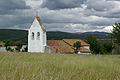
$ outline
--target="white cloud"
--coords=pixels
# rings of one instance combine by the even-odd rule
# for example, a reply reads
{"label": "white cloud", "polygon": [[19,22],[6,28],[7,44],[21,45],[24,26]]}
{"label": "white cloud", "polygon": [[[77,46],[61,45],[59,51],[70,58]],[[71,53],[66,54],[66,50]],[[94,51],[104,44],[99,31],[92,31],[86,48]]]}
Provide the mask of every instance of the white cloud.
{"label": "white cloud", "polygon": [[45,0],[26,0],[26,5],[30,6],[32,9],[38,9],[42,4]]}
{"label": "white cloud", "polygon": [[106,32],[110,32],[111,34],[113,27],[114,26],[108,26],[104,28],[103,29],[102,31]]}

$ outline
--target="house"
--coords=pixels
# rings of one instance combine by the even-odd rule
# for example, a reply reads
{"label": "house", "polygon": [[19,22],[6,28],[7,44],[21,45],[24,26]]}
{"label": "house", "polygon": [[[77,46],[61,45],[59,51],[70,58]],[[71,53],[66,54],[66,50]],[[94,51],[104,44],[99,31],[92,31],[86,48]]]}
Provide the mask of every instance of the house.
{"label": "house", "polygon": [[90,47],[90,45],[86,43],[82,40],[78,39],[64,39],[62,40],[47,40],[47,43],[52,50],[56,51],[56,53],[74,53],[75,48],[73,46],[74,43],[78,41],[81,42],[81,46],[83,47],[80,47],[80,52],[79,50],[78,54],[90,54],[89,45]]}
{"label": "house", "polygon": [[78,39],[71,39],[55,40],[47,40],[46,35],[46,30],[41,21],[39,17],[37,16],[36,16],[28,32],[29,32],[28,35],[28,52],[34,52],[49,53],[74,53],[74,49],[75,50],[73,46],[73,45],[76,41],[80,41],[82,46],[80,49],[81,50],[77,53],[80,54],[90,54],[89,45],[90,47],[90,45],[86,43],[82,40]]}

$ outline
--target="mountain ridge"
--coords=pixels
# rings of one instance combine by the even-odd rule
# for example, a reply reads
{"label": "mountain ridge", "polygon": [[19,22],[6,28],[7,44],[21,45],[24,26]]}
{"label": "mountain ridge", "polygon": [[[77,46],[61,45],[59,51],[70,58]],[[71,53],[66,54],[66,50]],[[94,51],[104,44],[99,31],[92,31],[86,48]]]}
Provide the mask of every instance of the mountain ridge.
{"label": "mountain ridge", "polygon": [[[47,39],[50,40],[54,40],[69,39],[85,39],[86,36],[91,35],[95,36],[97,38],[107,38],[105,37],[109,38],[110,33],[102,32],[91,32],[79,33],[81,34],[77,33],[71,33],[67,32],[55,31],[47,31]],[[28,31],[26,30],[11,29],[0,29],[0,40],[12,40],[16,41],[21,40],[25,42],[27,42]]]}

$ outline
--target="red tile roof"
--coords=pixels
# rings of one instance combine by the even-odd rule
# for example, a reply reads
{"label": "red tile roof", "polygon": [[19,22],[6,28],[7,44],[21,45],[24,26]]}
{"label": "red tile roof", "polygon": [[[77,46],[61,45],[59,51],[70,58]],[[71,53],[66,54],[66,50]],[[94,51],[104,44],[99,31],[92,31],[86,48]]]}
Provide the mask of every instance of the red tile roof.
{"label": "red tile roof", "polygon": [[55,51],[58,50],[57,53],[73,53],[74,51],[72,48],[63,41],[61,40],[47,40],[47,43],[50,47],[52,49]]}
{"label": "red tile roof", "polygon": [[[89,46],[89,44],[88,44],[83,41],[79,39],[64,39],[62,40],[47,40],[47,43],[50,47],[52,49],[55,51],[57,50],[57,53],[73,53],[74,51],[73,45],[76,41],[80,41],[82,46]],[[80,52],[87,52],[87,53],[91,51],[83,47],[81,47],[80,50]]]}
{"label": "red tile roof", "polygon": [[63,39],[63,41],[67,43],[71,46],[73,46],[74,43],[78,41],[80,41],[82,46],[91,46],[82,40],[78,39]]}

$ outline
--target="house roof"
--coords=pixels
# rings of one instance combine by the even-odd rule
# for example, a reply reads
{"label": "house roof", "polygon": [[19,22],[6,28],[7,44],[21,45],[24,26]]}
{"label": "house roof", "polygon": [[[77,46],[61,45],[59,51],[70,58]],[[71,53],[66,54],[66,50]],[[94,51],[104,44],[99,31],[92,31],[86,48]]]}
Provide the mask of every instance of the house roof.
{"label": "house roof", "polygon": [[42,22],[39,16],[36,16],[36,18],[38,21],[42,29],[42,30],[46,32],[46,30],[42,23]]}
{"label": "house roof", "polygon": [[83,46],[90,46],[90,45],[82,40],[78,39],[63,39],[64,42],[66,42],[71,46],[73,46],[74,43],[78,41],[82,43],[80,44]]}
{"label": "house roof", "polygon": [[48,43],[49,47],[55,51],[57,50],[57,53],[73,53],[74,51],[72,48],[63,41],[61,40],[47,40],[47,45]]}
{"label": "house roof", "polygon": [[74,51],[74,50],[73,46],[74,42],[79,41],[81,41],[82,46],[83,45],[81,48],[80,46],[80,52],[84,52],[82,53],[87,52],[87,53],[91,51],[90,50],[83,47],[84,46],[85,46],[88,45],[88,46],[90,45],[81,40],[77,39],[64,39],[62,40],[47,40],[47,43],[52,50],[56,51],[57,49],[57,53],[73,53]]}

